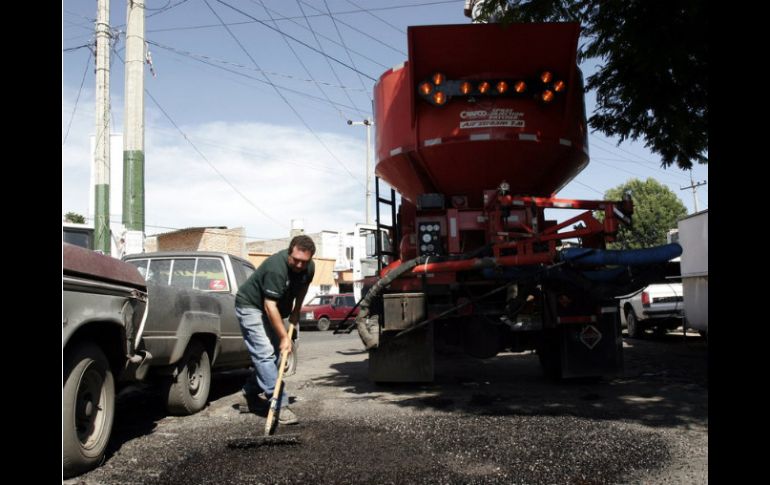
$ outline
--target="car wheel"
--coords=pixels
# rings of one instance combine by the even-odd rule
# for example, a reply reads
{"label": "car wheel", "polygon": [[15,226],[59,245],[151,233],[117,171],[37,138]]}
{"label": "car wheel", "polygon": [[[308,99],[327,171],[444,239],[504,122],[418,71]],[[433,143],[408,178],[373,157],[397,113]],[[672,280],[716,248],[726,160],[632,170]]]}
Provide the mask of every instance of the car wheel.
{"label": "car wheel", "polygon": [[628,336],[635,339],[642,338],[643,334],[643,330],[640,328],[639,323],[634,311],[630,310],[626,316],[627,324],[627,328]]}
{"label": "car wheel", "polygon": [[66,360],[64,370],[62,413],[63,471],[64,477],[68,478],[84,472],[96,466],[102,461],[111,432],[115,409],[115,400],[114,379],[106,357],[99,347],[89,342],[76,347]]}
{"label": "car wheel", "polygon": [[167,409],[170,413],[180,415],[189,415],[194,414],[203,409],[207,401],[211,383],[211,369],[209,356],[202,343],[197,340],[191,340],[181,360],[177,365],[177,373],[169,384],[167,402]]}
{"label": "car wheel", "polygon": [[329,329],[331,323],[329,319],[325,317],[323,317],[319,319],[317,323],[317,327],[319,331],[325,331]]}

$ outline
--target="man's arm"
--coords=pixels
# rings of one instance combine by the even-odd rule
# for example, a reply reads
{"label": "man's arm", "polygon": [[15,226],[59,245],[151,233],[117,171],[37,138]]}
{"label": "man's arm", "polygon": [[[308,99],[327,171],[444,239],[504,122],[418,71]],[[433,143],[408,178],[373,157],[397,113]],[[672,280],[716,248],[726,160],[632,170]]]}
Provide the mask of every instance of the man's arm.
{"label": "man's arm", "polygon": [[277,335],[280,339],[279,349],[281,353],[285,351],[291,352],[291,343],[281,317],[276,300],[265,298],[264,301],[264,307],[272,327]]}
{"label": "man's arm", "polygon": [[289,317],[289,322],[292,323],[297,324],[299,320],[300,316],[300,311],[303,304],[304,299],[308,289],[308,287],[306,287],[297,293],[293,309]]}

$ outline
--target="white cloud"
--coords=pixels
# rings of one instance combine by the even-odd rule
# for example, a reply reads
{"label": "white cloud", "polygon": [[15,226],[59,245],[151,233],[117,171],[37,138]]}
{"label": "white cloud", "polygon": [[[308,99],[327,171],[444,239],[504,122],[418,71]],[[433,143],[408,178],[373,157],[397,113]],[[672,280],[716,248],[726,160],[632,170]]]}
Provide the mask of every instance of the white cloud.
{"label": "white cloud", "polygon": [[[364,218],[364,177],[365,145],[361,138],[318,132],[319,136],[356,179],[334,160],[313,135],[303,128],[246,122],[213,122],[181,128],[206,158],[207,163],[174,127],[147,126],[145,143],[145,230],[148,235],[166,231],[170,228],[198,226],[245,227],[247,236],[261,238],[285,237],[293,219],[303,219],[306,232],[349,229]],[[70,134],[62,152],[63,211],[87,212],[90,159],[88,136],[93,133],[93,117],[76,115]],[[64,128],[72,108],[63,104],[62,118]],[[121,208],[112,207],[113,220]],[[123,130],[113,122],[113,133]],[[112,160],[114,171],[120,162]]]}

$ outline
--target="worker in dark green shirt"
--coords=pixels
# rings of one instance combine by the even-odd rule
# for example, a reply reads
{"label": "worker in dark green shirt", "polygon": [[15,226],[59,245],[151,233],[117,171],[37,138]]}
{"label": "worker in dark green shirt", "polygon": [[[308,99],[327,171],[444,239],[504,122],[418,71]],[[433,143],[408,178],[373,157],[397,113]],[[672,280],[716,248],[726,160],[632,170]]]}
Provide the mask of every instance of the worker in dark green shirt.
{"label": "worker in dark green shirt", "polygon": [[[304,234],[293,238],[288,249],[281,250],[266,259],[238,290],[235,302],[235,308],[243,336],[255,370],[247,380],[242,391],[246,406],[252,409],[261,402],[267,404],[272,397],[277,378],[281,351],[291,351],[291,343],[282,319],[288,317],[290,323],[298,324],[301,309],[305,295],[314,275],[314,263],[312,259],[316,249],[313,240]],[[279,424],[295,424],[299,421],[292,410],[288,408],[288,396],[284,391],[280,403]]]}

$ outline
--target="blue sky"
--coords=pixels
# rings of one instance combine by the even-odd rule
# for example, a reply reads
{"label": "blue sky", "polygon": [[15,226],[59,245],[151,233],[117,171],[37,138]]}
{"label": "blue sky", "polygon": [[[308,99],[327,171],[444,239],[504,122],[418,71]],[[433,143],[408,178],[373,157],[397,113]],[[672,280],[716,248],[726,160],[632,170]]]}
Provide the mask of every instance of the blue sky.
{"label": "blue sky", "polygon": [[[406,27],[410,25],[469,23],[463,15],[463,1],[415,0],[148,0],[146,15],[146,36],[155,77],[146,66],[145,87],[155,100],[145,96],[146,234],[153,234],[190,226],[244,226],[249,239],[285,237],[292,219],[303,219],[306,231],[347,230],[364,219],[365,130],[360,126],[348,126],[347,119],[360,120],[370,114],[373,79],[406,59]],[[86,45],[92,42],[96,4],[93,0],[65,0],[62,4],[62,210],[89,214],[90,138],[94,133],[94,59]],[[673,190],[692,213],[692,192],[679,189],[689,184],[689,174],[676,168],[661,169],[659,157],[646,150],[641,142],[622,142],[592,133],[589,138],[591,164],[556,196],[566,198],[601,199],[604,191],[631,178],[653,177]],[[126,2],[111,2],[110,22],[117,35],[111,58],[111,133],[122,133]],[[698,188],[699,209],[708,208],[708,184]],[[692,170],[695,181],[708,180],[708,166],[700,165]],[[120,220],[120,198],[113,195],[112,220]],[[581,66],[586,76],[595,71],[595,60]],[[589,117],[594,107],[593,92],[586,99]]]}

